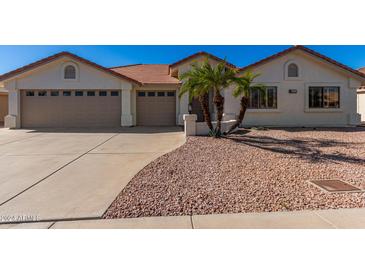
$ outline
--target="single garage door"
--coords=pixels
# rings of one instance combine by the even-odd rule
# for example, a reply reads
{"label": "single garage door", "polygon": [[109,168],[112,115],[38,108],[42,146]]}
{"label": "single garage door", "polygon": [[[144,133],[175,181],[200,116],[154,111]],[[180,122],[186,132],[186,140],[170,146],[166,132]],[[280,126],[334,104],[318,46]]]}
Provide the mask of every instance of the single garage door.
{"label": "single garage door", "polygon": [[137,94],[136,106],[137,112],[137,125],[146,126],[172,126],[176,125],[176,91],[138,91]]}
{"label": "single garage door", "polygon": [[119,127],[121,119],[121,104],[120,91],[104,91],[82,90],[73,91],[65,90],[56,90],[48,91],[40,90],[36,91],[24,90],[21,93],[21,115],[22,119],[21,123],[23,128],[32,127],[70,128],[81,127]]}

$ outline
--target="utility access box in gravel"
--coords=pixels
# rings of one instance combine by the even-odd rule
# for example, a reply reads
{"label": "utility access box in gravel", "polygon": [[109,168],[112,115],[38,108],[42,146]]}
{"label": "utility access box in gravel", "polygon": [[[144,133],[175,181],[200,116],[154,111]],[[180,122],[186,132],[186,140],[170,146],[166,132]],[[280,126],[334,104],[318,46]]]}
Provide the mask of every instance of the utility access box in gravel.
{"label": "utility access box in gravel", "polygon": [[309,182],[313,184],[321,189],[331,193],[335,193],[340,192],[340,193],[347,192],[358,192],[362,191],[361,189],[341,180],[335,180],[331,179],[333,180],[310,180]]}

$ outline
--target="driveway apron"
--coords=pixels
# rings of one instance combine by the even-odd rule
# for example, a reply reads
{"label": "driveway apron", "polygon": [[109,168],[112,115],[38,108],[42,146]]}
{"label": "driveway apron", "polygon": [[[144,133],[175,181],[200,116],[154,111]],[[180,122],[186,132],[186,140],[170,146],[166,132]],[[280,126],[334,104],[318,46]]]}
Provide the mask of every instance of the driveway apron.
{"label": "driveway apron", "polygon": [[[29,221],[37,221],[71,219],[100,218],[118,194],[139,171],[149,163],[164,154],[182,145],[185,141],[184,135],[179,128],[138,128],[118,129],[114,131],[98,132],[69,131],[59,132],[37,131],[37,130],[25,132],[26,138],[20,137],[13,142],[0,143],[0,223],[18,222],[25,218]],[[6,132],[8,140],[11,133]]]}

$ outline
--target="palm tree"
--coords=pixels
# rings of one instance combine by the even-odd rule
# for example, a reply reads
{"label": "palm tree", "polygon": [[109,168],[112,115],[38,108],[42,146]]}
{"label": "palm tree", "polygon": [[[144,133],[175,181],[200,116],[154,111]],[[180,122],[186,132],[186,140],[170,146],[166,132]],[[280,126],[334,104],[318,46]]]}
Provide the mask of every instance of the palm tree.
{"label": "palm tree", "polygon": [[248,106],[249,100],[249,92],[251,89],[255,89],[261,91],[259,92],[264,92],[265,90],[265,86],[260,84],[254,84],[253,82],[259,75],[260,74],[255,74],[250,71],[247,71],[243,76],[237,77],[234,80],[235,88],[232,94],[235,98],[242,96],[240,102],[240,112],[235,124],[232,125],[228,131],[224,133],[225,135],[229,134],[234,130],[241,124],[243,120]]}
{"label": "palm tree", "polygon": [[202,76],[202,72],[199,66],[195,62],[192,66],[192,69],[185,73],[180,76],[180,80],[184,81],[180,89],[179,98],[181,98],[184,94],[189,93],[189,103],[191,103],[193,98],[197,98],[200,102],[204,117],[204,119],[207,124],[210,131],[214,131],[214,130],[209,109],[209,91],[201,82]]}
{"label": "palm tree", "polygon": [[[204,96],[207,100],[209,91],[213,90],[214,94],[213,101],[216,107],[217,113],[217,124],[215,129],[208,124],[211,131],[210,135],[217,137],[221,136],[221,123],[223,118],[224,108],[224,98],[222,95],[222,91],[235,81],[237,70],[227,67],[225,60],[214,66],[210,64],[207,58],[201,65],[193,64],[192,69],[181,76],[180,80],[186,80],[183,84],[181,94],[190,91],[193,97],[200,98]],[[203,112],[209,112],[208,103],[203,109],[203,103],[202,105]],[[210,125],[211,121],[209,121]]]}

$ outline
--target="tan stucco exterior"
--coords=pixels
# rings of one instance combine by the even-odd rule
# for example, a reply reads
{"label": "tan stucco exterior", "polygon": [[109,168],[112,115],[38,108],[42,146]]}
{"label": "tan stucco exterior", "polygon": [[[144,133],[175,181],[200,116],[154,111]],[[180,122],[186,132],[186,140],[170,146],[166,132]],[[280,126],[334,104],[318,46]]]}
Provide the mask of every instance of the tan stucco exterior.
{"label": "tan stucco exterior", "polygon": [[[261,74],[255,81],[268,86],[277,86],[278,93],[277,98],[278,105],[277,109],[269,110],[248,110],[244,120],[244,125],[249,126],[352,126],[359,123],[359,118],[356,107],[356,91],[360,84],[360,80],[339,69],[333,65],[324,63],[324,62],[301,51],[295,51],[253,69],[253,72]],[[308,104],[308,92],[309,86],[340,86],[340,109],[309,109]],[[225,110],[227,119],[231,119],[239,110],[239,101],[232,96],[232,87],[227,92],[225,98]],[[286,65],[294,61],[299,67],[299,78],[291,80],[285,77]],[[297,93],[289,93],[289,89],[297,90]]]}

